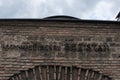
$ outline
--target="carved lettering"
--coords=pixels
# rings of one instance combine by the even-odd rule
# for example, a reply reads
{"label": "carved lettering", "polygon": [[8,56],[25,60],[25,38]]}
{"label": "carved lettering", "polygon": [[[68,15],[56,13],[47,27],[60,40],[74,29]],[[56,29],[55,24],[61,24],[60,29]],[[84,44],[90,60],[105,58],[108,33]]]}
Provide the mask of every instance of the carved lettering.
{"label": "carved lettering", "polygon": [[70,44],[66,43],[65,46],[65,51],[79,52],[93,52],[91,51],[98,52],[104,52],[109,51],[109,46],[105,43],[99,43],[101,44],[95,43],[81,43],[77,44],[73,43],[75,44],[68,43]]}
{"label": "carved lettering", "polygon": [[8,45],[2,44],[1,46],[2,50],[11,50],[15,49],[16,50],[17,49],[27,51],[32,51],[30,50],[35,51],[59,51],[64,50],[66,52],[83,52],[81,53],[86,52],[104,52],[109,51],[109,47],[107,43],[87,43],[83,42],[79,43],[64,43],[59,45],[57,44],[45,44],[38,42],[34,42],[36,43],[28,44],[23,44],[19,45],[7,44]]}

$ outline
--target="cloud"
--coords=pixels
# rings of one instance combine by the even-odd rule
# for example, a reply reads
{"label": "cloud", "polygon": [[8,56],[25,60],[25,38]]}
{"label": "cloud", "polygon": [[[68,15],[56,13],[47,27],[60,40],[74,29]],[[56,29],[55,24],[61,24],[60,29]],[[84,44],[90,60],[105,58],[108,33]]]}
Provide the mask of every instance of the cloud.
{"label": "cloud", "polygon": [[83,19],[96,19],[113,20],[115,16],[116,16],[120,9],[119,10],[119,6],[120,0],[11,0],[0,0],[0,18],[41,18],[54,15],[67,15],[77,17]]}
{"label": "cloud", "polygon": [[[89,11],[86,15],[85,13],[84,18],[91,18],[96,19],[109,20],[114,20],[116,15],[118,15],[115,13],[118,13],[119,9],[119,7],[115,5],[119,3],[116,2],[107,0],[102,0],[98,3],[97,3],[96,7],[95,5],[91,12]],[[116,9],[116,10],[113,9],[117,8]]]}
{"label": "cloud", "polygon": [[[1,6],[0,6],[0,16],[1,18],[11,18],[14,17],[15,14],[18,14],[19,11],[24,11],[24,10],[27,10],[25,9],[26,6],[25,6],[25,4],[23,3],[24,1],[23,0],[15,1],[15,0],[14,1],[11,1],[11,0],[2,0],[0,2],[1,3]],[[14,1],[15,1],[15,2]]]}

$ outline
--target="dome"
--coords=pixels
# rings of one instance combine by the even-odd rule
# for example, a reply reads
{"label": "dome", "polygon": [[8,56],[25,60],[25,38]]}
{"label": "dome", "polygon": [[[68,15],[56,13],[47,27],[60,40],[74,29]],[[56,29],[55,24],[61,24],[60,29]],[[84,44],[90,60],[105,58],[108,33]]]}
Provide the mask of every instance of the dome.
{"label": "dome", "polygon": [[43,19],[48,20],[81,20],[78,18],[74,18],[76,17],[62,15],[57,15],[59,16],[52,16],[43,18]]}

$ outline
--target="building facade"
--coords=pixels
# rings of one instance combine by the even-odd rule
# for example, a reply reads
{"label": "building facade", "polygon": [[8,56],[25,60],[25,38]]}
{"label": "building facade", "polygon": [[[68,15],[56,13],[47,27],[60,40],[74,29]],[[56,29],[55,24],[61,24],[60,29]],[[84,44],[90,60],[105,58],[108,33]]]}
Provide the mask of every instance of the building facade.
{"label": "building facade", "polygon": [[119,80],[120,78],[120,26],[120,22],[116,21],[112,21],[90,20],[84,20],[68,16],[51,16],[53,17],[49,17],[42,19],[1,19],[0,22],[0,79],[3,80]]}

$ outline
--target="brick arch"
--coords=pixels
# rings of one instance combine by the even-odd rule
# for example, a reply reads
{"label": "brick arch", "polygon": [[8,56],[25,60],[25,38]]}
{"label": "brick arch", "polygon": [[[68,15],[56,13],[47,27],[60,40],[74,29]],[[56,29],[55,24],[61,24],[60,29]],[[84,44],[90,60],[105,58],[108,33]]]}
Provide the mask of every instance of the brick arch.
{"label": "brick arch", "polygon": [[40,66],[36,66],[33,68],[27,69],[29,70],[20,71],[20,73],[15,74],[12,76],[11,76],[9,80],[111,80],[113,79],[108,76],[103,74],[101,74],[97,71],[91,70],[93,69],[88,69],[82,68],[78,66],[73,66],[57,65],[38,65]]}

